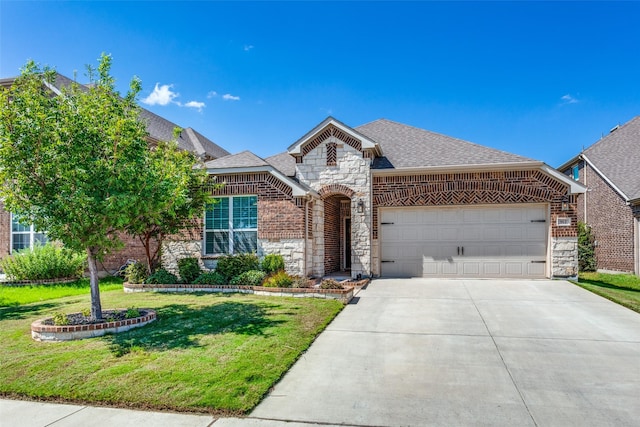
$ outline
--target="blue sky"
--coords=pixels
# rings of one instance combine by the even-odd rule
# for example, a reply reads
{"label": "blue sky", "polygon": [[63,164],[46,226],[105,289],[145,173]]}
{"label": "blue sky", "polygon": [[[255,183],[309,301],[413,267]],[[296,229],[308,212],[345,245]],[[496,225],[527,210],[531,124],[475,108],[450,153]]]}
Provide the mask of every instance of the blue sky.
{"label": "blue sky", "polygon": [[85,81],[85,64],[96,64],[101,52],[110,53],[119,90],[124,92],[134,74],[143,80],[142,106],[182,126],[192,127],[233,153],[248,149],[263,157],[281,152],[330,114],[353,128],[381,117],[544,161],[556,167],[596,141],[618,123],[624,123],[640,113],[640,2],[205,2],[138,1],[128,2],[48,2],[0,1],[0,77],[15,76],[28,59],[55,67],[59,73]]}

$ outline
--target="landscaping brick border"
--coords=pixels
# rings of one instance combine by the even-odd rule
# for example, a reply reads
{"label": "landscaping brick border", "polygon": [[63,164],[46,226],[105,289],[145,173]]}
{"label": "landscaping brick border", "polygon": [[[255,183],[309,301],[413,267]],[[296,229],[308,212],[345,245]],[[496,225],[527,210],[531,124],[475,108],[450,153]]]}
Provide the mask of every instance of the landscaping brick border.
{"label": "landscaping brick border", "polygon": [[[127,331],[131,329],[143,326],[156,320],[156,311],[148,309],[141,309],[146,312],[146,315],[135,318],[117,321],[83,325],[66,325],[62,326],[50,325],[45,325],[43,322],[48,319],[41,319],[33,322],[31,325],[32,338],[37,341],[54,342],[74,340],[101,336],[110,333],[118,333]],[[127,310],[125,309],[115,309],[118,310]]]}
{"label": "landscaping brick border", "polygon": [[138,292],[201,292],[224,293],[240,293],[271,296],[301,297],[331,299],[335,299],[347,304],[350,302],[354,295],[354,288],[340,289],[293,288],[278,288],[254,286],[210,285],[186,284],[135,284],[123,283],[124,291],[129,293]]}

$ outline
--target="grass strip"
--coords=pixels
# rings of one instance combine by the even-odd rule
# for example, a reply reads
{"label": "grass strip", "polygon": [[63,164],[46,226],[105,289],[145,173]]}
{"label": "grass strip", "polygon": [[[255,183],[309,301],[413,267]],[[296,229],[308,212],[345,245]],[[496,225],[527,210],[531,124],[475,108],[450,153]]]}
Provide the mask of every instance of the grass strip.
{"label": "grass strip", "polygon": [[[17,306],[75,295],[79,295],[90,294],[90,286],[88,278],[83,278],[74,282],[63,284],[29,285],[0,285],[0,307],[6,307]],[[100,291],[105,292],[115,290],[122,290],[122,279],[114,277],[107,277],[100,280]]]}
{"label": "grass strip", "polygon": [[590,272],[579,273],[579,279],[576,284],[594,293],[639,313],[640,313],[640,277],[629,274],[613,274]]}

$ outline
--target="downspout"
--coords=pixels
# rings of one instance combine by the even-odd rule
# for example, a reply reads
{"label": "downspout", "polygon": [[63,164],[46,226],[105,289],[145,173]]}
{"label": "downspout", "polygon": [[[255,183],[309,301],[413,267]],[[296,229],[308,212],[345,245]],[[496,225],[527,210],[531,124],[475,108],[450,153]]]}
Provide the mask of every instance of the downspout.
{"label": "downspout", "polygon": [[308,210],[308,206],[310,197],[308,194],[305,198],[304,206],[305,214],[305,220],[304,227],[305,231],[304,235],[303,252],[304,250],[303,263],[303,273],[306,278],[307,274],[307,261],[308,253],[307,249],[308,239],[309,219]]}
{"label": "downspout", "polygon": [[[584,223],[588,225],[587,216],[587,206],[588,188],[587,189],[587,191],[585,191],[584,196],[583,203],[584,219]],[[582,160],[584,165],[583,170],[584,168],[584,184],[586,188],[587,186],[588,187],[587,183],[587,162],[585,162],[583,157]]]}

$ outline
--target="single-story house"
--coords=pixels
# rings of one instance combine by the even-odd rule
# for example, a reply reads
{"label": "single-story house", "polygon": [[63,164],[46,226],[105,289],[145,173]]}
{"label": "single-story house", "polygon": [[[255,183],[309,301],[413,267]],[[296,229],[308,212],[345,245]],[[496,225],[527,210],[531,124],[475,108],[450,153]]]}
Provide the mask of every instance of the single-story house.
{"label": "single-story house", "polygon": [[[31,247],[37,242],[46,242],[46,234],[38,231],[31,224],[22,224],[9,212],[5,210],[1,199],[0,202],[0,259],[14,251]],[[179,147],[197,154],[204,162],[231,154],[192,128],[183,128],[177,139]],[[145,260],[144,246],[136,239],[122,235],[126,247],[122,250],[109,254],[99,266],[109,272],[115,271],[129,259]],[[173,139],[173,130],[179,126],[141,107],[140,117],[147,122],[148,138],[149,143],[153,145],[161,141],[169,141]],[[53,84],[45,84],[54,95],[60,93],[60,89],[70,85],[74,81],[58,73]],[[0,87],[10,88],[16,77],[0,79]]]}
{"label": "single-story house", "polygon": [[596,263],[599,270],[635,273],[640,276],[640,115],[623,125],[614,127],[607,135],[562,165],[558,169],[572,178],[587,187],[587,191],[579,196],[577,207],[578,219],[590,226],[594,239]]}
{"label": "single-story house", "polygon": [[196,239],[185,236],[164,243],[162,263],[169,269],[175,269],[177,259],[186,256],[199,256],[205,266],[213,267],[220,255],[244,252],[279,253],[284,256],[287,269],[290,273],[320,277],[334,272],[346,272],[352,276],[537,278],[570,277],[577,275],[577,214],[576,197],[586,190],[583,185],[542,162],[384,119],[353,128],[330,116],[288,147],[286,152],[263,159],[248,151],[211,160],[205,163],[208,171],[226,185],[212,193],[218,200],[205,214]]}

